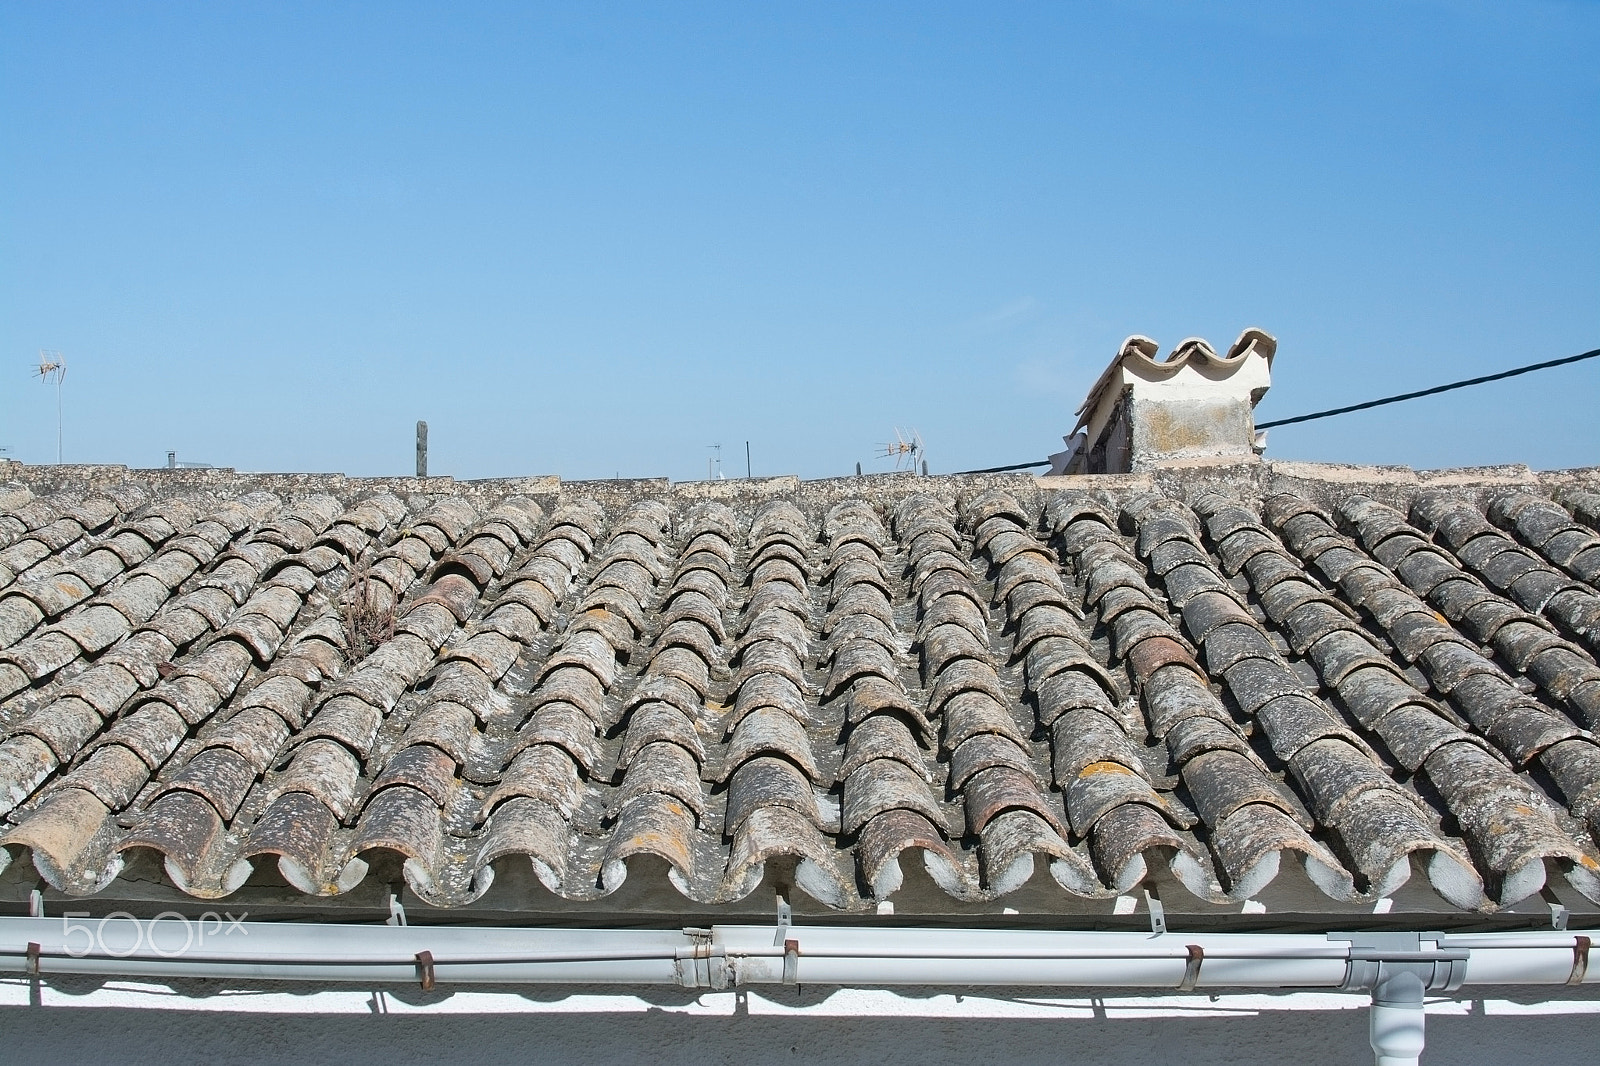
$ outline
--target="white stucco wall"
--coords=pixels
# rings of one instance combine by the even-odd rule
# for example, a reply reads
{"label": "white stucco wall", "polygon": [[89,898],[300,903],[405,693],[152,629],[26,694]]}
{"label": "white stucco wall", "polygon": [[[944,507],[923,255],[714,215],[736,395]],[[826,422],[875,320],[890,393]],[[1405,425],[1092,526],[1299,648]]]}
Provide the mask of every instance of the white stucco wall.
{"label": "white stucco wall", "polygon": [[[930,991],[871,992],[818,989],[701,995],[549,989],[527,991],[315,991],[289,986],[223,993],[214,983],[171,987],[120,981],[33,987],[15,979],[0,982],[0,1061],[22,1063],[288,1063],[390,1066],[441,1061],[485,1066],[572,1061],[670,1066],[791,1062],[923,1066],[1023,1066],[1034,1063],[1185,1064],[1259,1063],[1343,1064],[1371,1062],[1364,997],[1339,995],[1091,997],[1037,990],[995,991],[961,997]],[[1490,989],[1430,1001],[1426,1063],[1506,1066],[1586,1059],[1600,1043],[1600,988],[1582,990]]]}

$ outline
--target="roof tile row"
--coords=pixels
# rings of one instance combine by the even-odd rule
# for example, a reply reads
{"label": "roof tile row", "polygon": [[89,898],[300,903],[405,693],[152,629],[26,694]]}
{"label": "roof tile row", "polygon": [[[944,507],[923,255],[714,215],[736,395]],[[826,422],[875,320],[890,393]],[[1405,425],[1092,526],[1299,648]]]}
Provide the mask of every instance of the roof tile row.
{"label": "roof tile row", "polygon": [[103,492],[16,499],[0,520],[0,798],[9,819],[0,847],[64,893],[103,893],[142,856],[157,856],[174,886],[203,899],[277,883],[314,897],[350,893],[380,862],[397,864],[414,894],[441,907],[482,900],[509,864],[523,864],[556,898],[597,902],[642,869],[703,907],[747,898],[775,869],[830,908],[868,908],[904,889],[910,860],[953,900],[980,904],[1033,884],[1053,884],[1063,900],[1106,898],[1167,877],[1214,906],[1253,899],[1295,865],[1333,906],[1385,898],[1417,874],[1445,908],[1492,911],[1536,894],[1552,875],[1600,902],[1600,746],[1590,731],[1600,714],[1599,496],[1422,492],[1402,511],[1354,490],[1319,501],[1294,493],[1055,490],[1023,479],[987,491],[936,479],[923,491],[858,498],[693,500],[668,491],[602,505],[570,496],[436,494],[164,495],[131,483]]}

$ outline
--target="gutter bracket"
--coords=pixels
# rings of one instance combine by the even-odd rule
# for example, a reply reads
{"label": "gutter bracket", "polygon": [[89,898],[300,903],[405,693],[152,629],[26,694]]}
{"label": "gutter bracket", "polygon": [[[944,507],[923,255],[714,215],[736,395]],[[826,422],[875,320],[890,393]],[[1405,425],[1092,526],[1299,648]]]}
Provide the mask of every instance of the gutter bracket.
{"label": "gutter bracket", "polygon": [[1557,931],[1564,931],[1568,928],[1570,917],[1570,911],[1559,899],[1547,883],[1541,890],[1540,894],[1544,901],[1548,905],[1550,913],[1551,928]]}
{"label": "gutter bracket", "polygon": [[1158,936],[1163,935],[1168,931],[1165,915],[1164,906],[1159,896],[1158,890],[1153,886],[1145,887],[1143,894],[1148,910],[1152,935]]}
{"label": "gutter bracket", "polygon": [[773,946],[782,948],[786,942],[788,932],[792,924],[792,908],[787,898],[780,891],[776,897],[776,927]]}
{"label": "gutter bracket", "polygon": [[45,917],[42,890],[35,888],[29,892],[29,916],[35,918],[41,918]]}
{"label": "gutter bracket", "polygon": [[404,907],[392,891],[388,896],[389,916],[385,923],[390,926],[404,927],[408,925]]}

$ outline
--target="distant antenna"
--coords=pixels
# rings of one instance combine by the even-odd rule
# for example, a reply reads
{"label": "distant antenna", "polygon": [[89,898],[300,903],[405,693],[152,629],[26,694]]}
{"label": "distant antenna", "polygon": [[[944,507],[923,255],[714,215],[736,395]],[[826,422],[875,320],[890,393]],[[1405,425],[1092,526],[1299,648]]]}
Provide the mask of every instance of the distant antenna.
{"label": "distant antenna", "polygon": [[714,457],[708,457],[708,480],[720,480],[724,479],[722,472],[722,460],[721,456],[722,446],[719,442],[707,447],[714,453]]}
{"label": "distant antenna", "polygon": [[894,458],[896,469],[916,469],[918,460],[925,458],[925,447],[920,434],[914,430],[904,434],[898,427],[894,429],[894,440],[880,445],[879,458]]}
{"label": "distant antenna", "polygon": [[61,386],[66,370],[66,360],[60,351],[41,349],[39,355],[39,363],[35,372],[42,382],[48,382],[53,375],[57,386],[58,426],[58,440],[57,465],[62,464],[62,397]]}

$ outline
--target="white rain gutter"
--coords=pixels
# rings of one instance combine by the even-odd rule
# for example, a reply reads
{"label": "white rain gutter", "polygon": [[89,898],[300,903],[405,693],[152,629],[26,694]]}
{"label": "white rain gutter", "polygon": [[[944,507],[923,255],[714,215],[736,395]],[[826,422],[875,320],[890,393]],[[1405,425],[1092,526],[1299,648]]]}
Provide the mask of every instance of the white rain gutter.
{"label": "white rain gutter", "polygon": [[1305,934],[1101,932],[735,925],[676,930],[504,928],[224,921],[212,914],[197,922],[172,913],[151,921],[126,916],[0,917],[0,973],[367,983],[474,984],[604,984],[716,989],[762,984],[1084,987],[1102,989],[1334,989],[1372,993],[1371,1039],[1379,1066],[1415,1064],[1423,1047],[1423,993],[1456,990],[1466,985],[1600,985],[1600,967],[1589,969],[1589,948],[1600,931],[1529,933],[1393,933]]}

